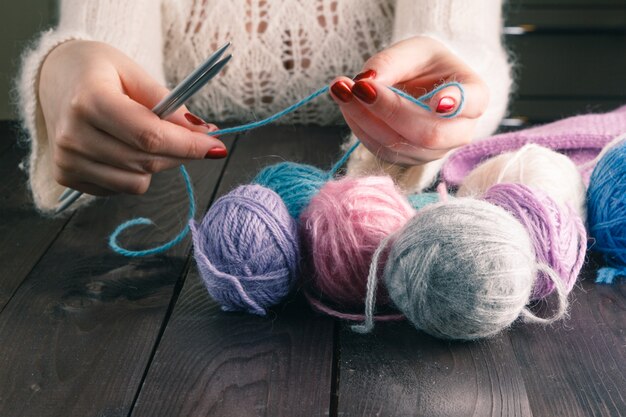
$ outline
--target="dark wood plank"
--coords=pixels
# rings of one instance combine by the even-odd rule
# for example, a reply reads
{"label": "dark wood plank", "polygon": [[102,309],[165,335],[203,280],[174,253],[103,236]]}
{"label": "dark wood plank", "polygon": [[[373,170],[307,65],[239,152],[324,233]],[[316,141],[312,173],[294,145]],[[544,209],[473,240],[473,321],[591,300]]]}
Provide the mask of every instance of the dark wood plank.
{"label": "dark wood plank", "polygon": [[535,416],[572,417],[614,417],[626,415],[626,397],[624,389],[626,385],[626,284],[623,280],[617,285],[595,285],[592,267],[585,272],[586,278],[574,292],[570,320],[544,329],[539,326],[523,326],[509,335],[522,369],[532,410]]}
{"label": "dark wood plank", "polygon": [[[173,236],[184,224],[188,204],[178,170],[155,176],[150,192],[141,197],[125,196],[103,199],[75,214],[54,243],[32,271],[0,315],[0,368],[3,376],[0,380],[0,416],[127,416],[129,412],[158,339],[177,285],[185,268],[190,249],[189,239],[163,256],[130,260],[112,253],[107,246],[108,235],[121,222],[136,215],[152,218],[158,226],[142,228],[128,234],[129,245],[144,247],[159,243]],[[199,208],[207,208],[225,161],[198,161],[188,165],[194,180]]]}
{"label": "dark wood plank", "polygon": [[[132,417],[183,416],[328,416],[331,393],[331,380],[333,353],[333,321],[313,314],[300,298],[276,309],[269,318],[222,312],[210,298],[200,282],[194,265],[164,334],[133,413]],[[330,167],[339,156],[339,145],[342,134],[336,130],[316,127],[271,127],[249,133],[238,140],[235,151],[224,175],[218,194],[223,194],[240,184],[248,183],[262,166],[285,160],[310,163],[323,167]]]}
{"label": "dark wood plank", "polygon": [[[3,309],[16,290],[67,222],[69,217],[53,219],[41,217],[34,208],[30,194],[27,190],[27,175],[18,168],[27,151],[18,147],[14,140],[13,142],[4,153],[0,153],[0,177],[4,179],[0,186],[0,312]],[[7,135],[0,135],[7,144],[11,142]]]}
{"label": "dark wood plank", "polygon": [[338,408],[338,416],[477,416],[531,416],[524,383],[509,341],[505,334],[489,340],[469,343],[440,341],[416,330],[407,323],[379,324],[372,335],[361,335],[353,333],[348,326],[344,326],[340,334],[340,346]]}

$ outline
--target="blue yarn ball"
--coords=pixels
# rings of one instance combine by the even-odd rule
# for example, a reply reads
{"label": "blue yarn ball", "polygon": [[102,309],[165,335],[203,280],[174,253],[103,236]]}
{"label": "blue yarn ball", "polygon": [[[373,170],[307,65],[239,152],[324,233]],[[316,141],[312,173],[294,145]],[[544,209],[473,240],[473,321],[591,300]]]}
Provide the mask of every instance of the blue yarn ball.
{"label": "blue yarn ball", "polygon": [[302,211],[308,206],[313,196],[317,194],[323,185],[330,179],[328,173],[314,166],[289,162],[284,162],[266,167],[256,176],[252,182],[266,187],[276,192],[283,200],[291,216],[297,219]]}
{"label": "blue yarn ball", "polygon": [[226,311],[243,311],[260,315],[266,315],[268,307],[278,304],[287,296],[297,279],[299,256],[299,245],[296,221],[289,214],[283,201],[273,190],[257,185],[243,185],[217,200],[208,211],[200,225],[190,220],[194,246],[194,255],[203,280],[210,294],[222,307]]}
{"label": "blue yarn ball", "polygon": [[588,222],[589,232],[596,242],[591,248],[602,253],[610,265],[619,268],[626,268],[626,140],[607,151],[595,167],[591,176],[587,196]]}

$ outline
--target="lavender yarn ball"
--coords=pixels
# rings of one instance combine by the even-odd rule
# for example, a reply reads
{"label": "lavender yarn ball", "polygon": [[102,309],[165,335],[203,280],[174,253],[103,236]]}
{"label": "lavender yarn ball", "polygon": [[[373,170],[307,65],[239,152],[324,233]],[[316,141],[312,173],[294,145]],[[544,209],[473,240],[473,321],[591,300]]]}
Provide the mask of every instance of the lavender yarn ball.
{"label": "lavender yarn ball", "polygon": [[260,185],[243,185],[217,200],[208,211],[200,225],[191,220],[190,227],[193,235],[194,255],[204,283],[209,293],[222,307],[226,311],[242,311],[259,315],[266,315],[268,308],[281,302],[288,294],[296,281],[299,258],[299,246],[296,220],[289,215],[287,208],[277,193]]}
{"label": "lavender yarn ball", "polygon": [[266,187],[276,192],[283,200],[291,216],[297,219],[313,198],[330,178],[329,173],[310,165],[287,162],[284,162],[266,167],[260,171],[252,182]]}
{"label": "lavender yarn ball", "polygon": [[[566,293],[570,292],[573,288],[583,264],[586,251],[586,233],[582,220],[570,205],[561,205],[543,191],[531,188],[522,184],[497,184],[488,189],[484,196],[484,200],[504,209],[515,217],[526,229],[532,241],[537,260],[541,263],[549,265],[557,274],[563,282]],[[539,272],[533,290],[531,300],[543,299],[555,291],[555,284],[545,273]]]}
{"label": "lavender yarn ball", "polygon": [[384,278],[387,290],[396,307],[419,329],[437,337],[448,339],[471,340],[491,336],[506,328],[521,315],[529,299],[537,272],[533,247],[525,229],[513,216],[501,208],[483,201],[465,198],[426,206],[417,213],[394,239],[384,270]]}

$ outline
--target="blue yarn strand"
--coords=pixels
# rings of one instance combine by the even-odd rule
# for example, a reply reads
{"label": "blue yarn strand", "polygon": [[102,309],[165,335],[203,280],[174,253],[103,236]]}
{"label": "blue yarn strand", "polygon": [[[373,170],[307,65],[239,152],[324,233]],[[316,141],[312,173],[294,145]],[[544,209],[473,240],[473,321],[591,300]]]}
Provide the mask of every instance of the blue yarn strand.
{"label": "blue yarn strand", "polygon": [[[117,241],[119,235],[127,229],[139,225],[147,225],[154,224],[149,218],[135,218],[120,224],[111,235],[109,239],[109,245],[114,252],[127,257],[141,257],[163,253],[175,246],[185,238],[189,231],[189,221],[194,218],[196,209],[195,200],[190,178],[184,166],[182,164],[180,169],[183,176],[189,200],[189,214],[186,226],[175,238],[164,244],[150,249],[135,251],[126,249],[120,246]],[[303,99],[281,111],[267,118],[258,121],[219,130],[210,133],[211,137],[251,130],[271,123],[307,104],[319,96],[327,92],[330,88],[326,85]],[[452,114],[438,116],[444,118],[452,118],[456,116],[462,111],[465,100],[465,93],[461,84],[457,82],[451,82],[439,86],[423,96],[416,98],[394,87],[387,87],[397,94],[425,110],[430,111],[430,106],[425,102],[443,89],[449,87],[457,87],[460,91],[461,99],[458,107]],[[329,178],[332,178],[345,163],[361,142],[357,141],[329,171]]]}
{"label": "blue yarn strand", "polygon": [[129,257],[142,257],[162,253],[170,249],[179,243],[185,238],[189,231],[189,221],[195,217],[196,207],[192,184],[188,173],[183,164],[180,168],[184,181],[189,200],[189,209],[188,220],[183,230],[174,238],[168,242],[160,246],[145,250],[134,251],[126,249],[120,246],[117,241],[119,235],[127,229],[137,225],[149,225],[155,223],[151,220],[143,217],[130,220],[119,225],[111,235],[109,239],[109,245],[112,250],[121,255]]}
{"label": "blue yarn strand", "polygon": [[219,130],[210,133],[211,136],[217,136],[251,130],[268,124],[290,113],[307,104],[322,94],[326,93],[330,88],[326,86],[316,91],[307,97],[281,111],[267,118],[257,121],[233,127]]}
{"label": "blue yarn strand", "polygon": [[618,276],[626,277],[626,268],[621,268],[603,267],[597,270],[597,277],[595,282],[598,284],[613,284]]}

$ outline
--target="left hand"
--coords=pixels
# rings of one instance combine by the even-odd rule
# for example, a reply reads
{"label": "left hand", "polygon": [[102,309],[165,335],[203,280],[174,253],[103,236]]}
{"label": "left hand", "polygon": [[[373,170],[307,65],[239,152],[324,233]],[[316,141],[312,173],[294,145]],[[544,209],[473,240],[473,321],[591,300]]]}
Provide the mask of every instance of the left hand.
{"label": "left hand", "polygon": [[[488,88],[478,75],[441,43],[431,38],[418,36],[397,43],[373,56],[364,64],[362,72],[353,80],[346,77],[337,77],[331,84],[331,95],[340,108],[345,119],[355,135],[371,152],[382,160],[401,165],[419,165],[441,158],[449,151],[471,141],[476,122],[486,109],[489,98]],[[455,87],[444,88],[432,97],[429,102],[430,112],[397,95],[387,87],[394,86],[416,97],[422,96],[444,82],[456,81],[462,84],[465,91],[465,99],[462,111],[452,119],[440,117],[452,113],[458,108],[461,97],[460,90]]]}

